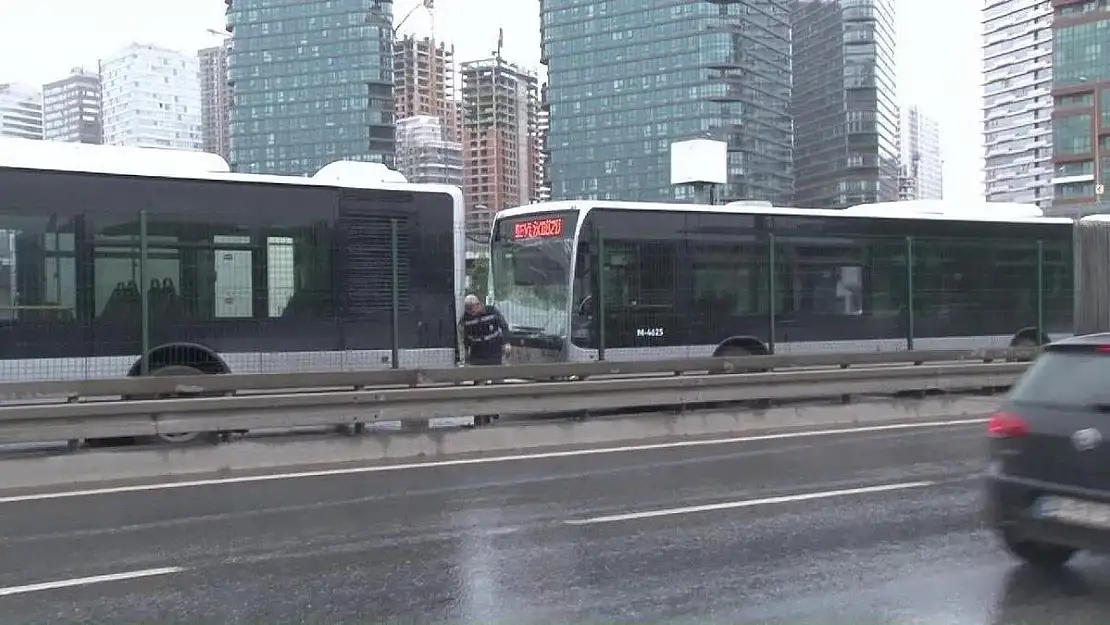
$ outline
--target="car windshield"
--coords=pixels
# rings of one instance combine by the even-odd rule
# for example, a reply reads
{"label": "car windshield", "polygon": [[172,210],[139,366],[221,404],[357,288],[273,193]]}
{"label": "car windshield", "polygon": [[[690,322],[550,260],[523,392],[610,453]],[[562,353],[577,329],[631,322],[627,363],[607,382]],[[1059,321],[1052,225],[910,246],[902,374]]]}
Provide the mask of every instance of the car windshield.
{"label": "car windshield", "polygon": [[492,302],[504,315],[514,332],[532,333],[566,337],[569,276],[572,253],[572,241],[568,239],[534,239],[522,241],[501,241],[493,243],[491,251],[490,292]]}
{"label": "car windshield", "polygon": [[1011,391],[1009,400],[1020,403],[1059,406],[1081,406],[1110,405],[1110,354],[1098,352],[1055,352],[1051,351],[1038,358]]}

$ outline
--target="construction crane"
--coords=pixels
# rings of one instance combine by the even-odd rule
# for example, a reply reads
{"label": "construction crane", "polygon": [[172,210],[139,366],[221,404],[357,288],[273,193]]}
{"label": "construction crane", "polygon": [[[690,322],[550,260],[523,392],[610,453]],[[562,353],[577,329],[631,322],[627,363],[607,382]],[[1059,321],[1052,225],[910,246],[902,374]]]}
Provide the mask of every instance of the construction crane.
{"label": "construction crane", "polygon": [[432,19],[433,27],[433,33],[434,31],[434,16],[435,0],[422,0],[422,2],[414,6],[398,21],[394,25],[392,29],[393,35],[395,38],[400,29],[414,13],[421,9],[425,10]]}

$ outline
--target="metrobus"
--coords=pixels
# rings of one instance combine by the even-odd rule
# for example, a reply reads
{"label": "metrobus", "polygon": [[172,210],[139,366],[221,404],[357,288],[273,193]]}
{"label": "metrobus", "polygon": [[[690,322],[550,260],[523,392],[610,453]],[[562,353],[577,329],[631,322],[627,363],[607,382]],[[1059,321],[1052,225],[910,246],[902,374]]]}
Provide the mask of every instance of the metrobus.
{"label": "metrobus", "polygon": [[670,357],[758,355],[776,353],[849,352],[918,349],[968,349],[1041,344],[1071,334],[1073,313],[1073,221],[1046,217],[1036,206],[1007,204],[973,206],[929,201],[870,204],[839,210],[783,208],[740,203],[717,206],[578,200],[541,203],[502,211],[496,216],[491,237],[490,301],[504,313],[513,331],[514,357],[522,362],[657,359]]}
{"label": "metrobus", "polygon": [[461,191],[455,187],[406,183],[403,176],[378,164],[337,161],[309,177],[235,174],[219,156],[201,153],[0,139],[0,380],[66,379],[150,375],[325,371],[421,366],[454,366],[457,359],[457,328],[464,292],[464,211]]}

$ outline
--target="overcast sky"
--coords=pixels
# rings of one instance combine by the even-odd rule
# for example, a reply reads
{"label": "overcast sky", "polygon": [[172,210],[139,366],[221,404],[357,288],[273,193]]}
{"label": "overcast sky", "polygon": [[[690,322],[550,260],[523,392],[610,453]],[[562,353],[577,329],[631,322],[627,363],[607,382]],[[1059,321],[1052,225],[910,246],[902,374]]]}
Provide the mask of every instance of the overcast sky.
{"label": "overcast sky", "polygon": [[[220,38],[206,31],[224,28],[224,0],[101,0],[85,2],[72,0],[0,0],[0,81],[40,84],[63,77],[72,66],[96,67],[96,60],[131,42],[153,43],[186,51],[217,44]],[[982,198],[981,169],[980,3],[969,0],[899,0],[899,50],[901,101],[914,102],[941,122],[945,156],[945,197],[969,200]],[[400,30],[426,34],[434,29],[437,38],[454,42],[460,61],[486,57],[496,48],[499,27],[505,28],[504,57],[539,70],[538,0],[438,0],[434,21],[423,9],[417,9]],[[394,0],[398,20],[421,0]]]}

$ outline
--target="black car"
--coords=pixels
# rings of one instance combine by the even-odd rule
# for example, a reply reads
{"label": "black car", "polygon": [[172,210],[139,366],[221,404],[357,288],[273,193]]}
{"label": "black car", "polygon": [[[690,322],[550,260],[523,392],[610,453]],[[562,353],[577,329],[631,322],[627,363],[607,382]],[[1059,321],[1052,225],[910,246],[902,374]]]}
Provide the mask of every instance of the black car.
{"label": "black car", "polygon": [[1079,550],[1110,551],[1110,439],[1103,438],[1110,435],[1110,332],[1071,338],[1048,346],[1011,390],[1002,407],[989,419],[990,463],[986,476],[987,518],[1007,549],[1017,557],[1039,567],[1061,567]]}

